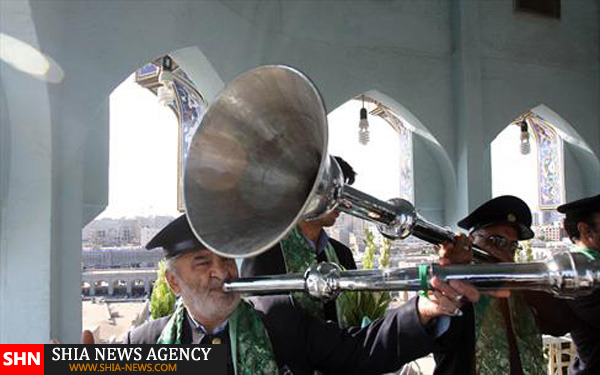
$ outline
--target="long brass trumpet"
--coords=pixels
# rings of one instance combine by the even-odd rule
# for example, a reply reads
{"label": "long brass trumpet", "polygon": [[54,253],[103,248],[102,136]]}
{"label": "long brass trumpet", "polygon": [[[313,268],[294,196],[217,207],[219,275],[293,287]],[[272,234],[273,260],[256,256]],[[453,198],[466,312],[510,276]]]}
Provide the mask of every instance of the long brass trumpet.
{"label": "long brass trumpet", "polygon": [[580,253],[561,252],[545,262],[479,264],[440,266],[434,263],[421,265],[414,267],[373,270],[361,270],[341,271],[338,266],[332,263],[322,263],[311,266],[304,275],[296,274],[276,275],[242,279],[225,283],[223,289],[228,292],[256,294],[282,294],[294,291],[302,291],[318,299],[329,300],[335,298],[341,291],[410,291],[425,290],[431,288],[431,279],[436,276],[441,281],[460,280],[468,282],[480,290],[498,290],[503,289],[524,290],[538,290],[547,292],[563,298],[571,298],[589,293],[600,286],[600,261],[591,259]]}
{"label": "long brass trumpet", "polygon": [[301,220],[316,219],[336,209],[377,224],[382,234],[391,239],[404,239],[411,234],[435,245],[454,238],[454,232],[430,222],[417,213],[414,206],[408,201],[398,198],[385,202],[344,184],[341,170],[334,158],[327,154],[328,133],[325,107],[317,89],[305,75],[290,67],[277,65],[260,67],[243,74],[226,87],[207,111],[191,142],[184,173],[184,200],[191,227],[202,243],[215,252],[228,257],[244,257],[257,255],[272,247]]}

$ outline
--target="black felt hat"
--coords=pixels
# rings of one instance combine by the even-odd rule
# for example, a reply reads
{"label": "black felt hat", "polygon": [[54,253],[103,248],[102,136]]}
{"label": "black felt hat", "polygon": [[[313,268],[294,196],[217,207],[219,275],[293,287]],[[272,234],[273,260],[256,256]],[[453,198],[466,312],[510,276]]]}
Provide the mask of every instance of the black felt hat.
{"label": "black felt hat", "polygon": [[592,213],[600,213],[600,194],[593,196],[578,200],[560,206],[556,209],[561,213],[566,214],[567,219],[573,218],[577,218],[585,216]]}
{"label": "black felt hat", "polygon": [[185,252],[205,248],[205,246],[201,244],[190,228],[186,215],[184,214],[171,222],[166,226],[147,243],[146,248],[149,250],[160,247],[164,250],[166,258],[171,258]]}
{"label": "black felt hat", "polygon": [[480,206],[465,218],[458,222],[458,226],[469,231],[475,230],[492,225],[508,225],[513,227],[518,231],[518,240],[525,240],[533,238],[534,234],[530,227],[532,223],[532,217],[530,209],[524,201],[514,196],[507,195],[498,197],[488,201]]}

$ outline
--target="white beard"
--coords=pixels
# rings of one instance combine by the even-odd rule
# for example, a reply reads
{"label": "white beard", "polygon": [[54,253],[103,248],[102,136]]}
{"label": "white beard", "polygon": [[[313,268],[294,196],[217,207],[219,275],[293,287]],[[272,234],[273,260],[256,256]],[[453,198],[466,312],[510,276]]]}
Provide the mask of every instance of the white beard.
{"label": "white beard", "polygon": [[219,297],[217,298],[211,298],[210,293],[202,295],[184,283],[181,283],[181,294],[187,308],[194,316],[199,314],[198,318],[202,317],[203,318],[212,321],[225,321],[229,316],[238,306],[240,299],[239,295],[226,295],[222,293],[212,293]]}

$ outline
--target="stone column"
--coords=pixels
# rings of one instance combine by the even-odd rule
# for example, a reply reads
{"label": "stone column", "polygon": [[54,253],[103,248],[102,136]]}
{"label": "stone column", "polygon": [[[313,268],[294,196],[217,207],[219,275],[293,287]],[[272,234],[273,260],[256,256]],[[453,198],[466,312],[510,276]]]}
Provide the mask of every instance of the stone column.
{"label": "stone column", "polygon": [[114,291],[114,280],[110,279],[109,278],[108,285],[108,295],[111,296],[113,295]]}
{"label": "stone column", "polygon": [[[49,312],[53,296],[51,285],[52,263],[49,250],[53,245],[51,226],[53,177],[52,173],[53,137],[48,83],[37,79],[3,62],[0,67],[0,344],[47,343],[51,338]],[[0,1],[0,21],[2,32],[39,49],[29,1],[8,2]],[[81,282],[75,282],[74,288],[81,301]]]}
{"label": "stone column", "polygon": [[448,216],[453,224],[481,203],[491,198],[491,183],[490,144],[486,142],[484,130],[483,100],[479,8],[479,3],[475,1],[452,1],[452,36],[455,47],[452,59],[452,65],[455,117],[457,136],[456,153],[455,158],[457,171],[457,192],[455,210]]}

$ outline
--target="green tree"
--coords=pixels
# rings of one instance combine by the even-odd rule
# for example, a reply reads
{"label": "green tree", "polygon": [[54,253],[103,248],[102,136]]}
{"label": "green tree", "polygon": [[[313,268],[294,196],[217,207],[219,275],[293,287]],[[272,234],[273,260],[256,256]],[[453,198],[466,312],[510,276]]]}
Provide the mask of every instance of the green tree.
{"label": "green tree", "polygon": [[[348,291],[341,293],[338,297],[338,302],[342,308],[343,314],[340,318],[340,323],[342,327],[357,327],[364,326],[377,319],[383,316],[389,305],[391,298],[389,292],[375,292]],[[374,269],[374,263],[376,246],[374,240],[374,233],[368,228],[364,230],[365,238],[365,251],[362,262],[362,269]],[[387,267],[389,264],[389,248],[391,244],[389,240],[384,240],[382,252],[380,260],[380,267]]]}
{"label": "green tree", "polygon": [[372,231],[367,227],[364,231],[365,237],[364,241],[365,247],[365,251],[362,262],[362,269],[374,269],[375,248],[374,235]]}
{"label": "green tree", "polygon": [[516,255],[517,261],[529,262],[533,261],[532,245],[531,240],[526,240],[528,241],[523,241],[520,243],[521,247],[517,254]]}
{"label": "green tree", "polygon": [[344,312],[340,319],[340,323],[342,327],[362,327],[383,316],[389,305],[391,298],[389,292],[374,292],[352,291],[348,291],[341,293],[338,297],[338,302]]}
{"label": "green tree", "polygon": [[158,277],[151,296],[150,308],[151,318],[156,319],[170,315],[175,311],[176,296],[170,288],[166,280],[165,273],[166,266],[165,261],[160,261],[158,265]]}
{"label": "green tree", "polygon": [[390,256],[391,254],[391,242],[389,239],[385,238],[384,237],[382,246],[380,252],[379,267],[382,268],[388,268],[391,264]]}

